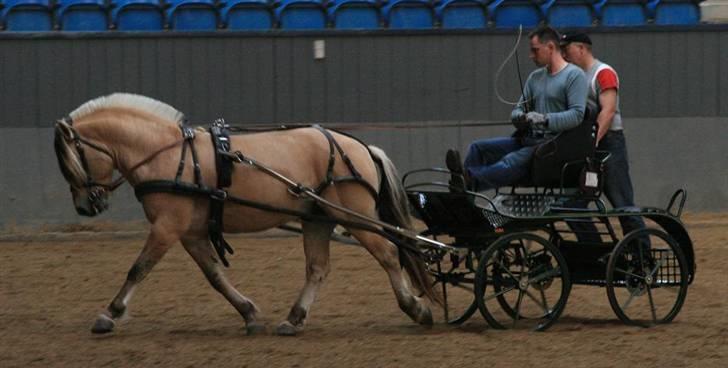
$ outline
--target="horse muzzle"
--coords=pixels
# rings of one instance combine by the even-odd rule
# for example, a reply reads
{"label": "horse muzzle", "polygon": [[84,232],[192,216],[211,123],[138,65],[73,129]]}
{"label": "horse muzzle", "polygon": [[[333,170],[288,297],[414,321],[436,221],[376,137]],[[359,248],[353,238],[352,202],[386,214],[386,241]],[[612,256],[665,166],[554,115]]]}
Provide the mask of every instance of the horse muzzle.
{"label": "horse muzzle", "polygon": [[97,215],[105,211],[109,207],[108,202],[108,192],[103,188],[97,187],[90,190],[86,199],[84,205],[77,205],[76,208],[77,213],[82,216],[92,217]]}

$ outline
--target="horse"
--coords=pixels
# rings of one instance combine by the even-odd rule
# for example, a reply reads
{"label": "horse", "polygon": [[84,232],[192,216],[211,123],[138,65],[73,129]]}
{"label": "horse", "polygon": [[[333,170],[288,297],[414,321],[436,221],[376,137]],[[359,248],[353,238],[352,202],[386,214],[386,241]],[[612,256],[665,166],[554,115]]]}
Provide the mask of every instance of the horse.
{"label": "horse", "polygon": [[[185,150],[182,126],[186,124],[184,115],[172,106],[146,96],[123,93],[117,93],[90,100],[56,122],[54,144],[60,169],[70,188],[74,206],[79,215],[95,216],[108,209],[110,193],[124,181],[135,187],[148,181],[173,179],[180,166],[184,167],[181,181],[193,183],[196,167],[202,184],[214,188],[216,179],[215,150],[209,132],[198,128],[194,132],[195,150]],[[354,166],[366,185],[352,181],[330,181],[319,194],[327,201],[360,214],[406,229],[413,229],[405,194],[394,165],[382,150],[339,132],[327,131],[342,149],[336,153],[320,129],[306,128],[230,135],[230,151],[237,150],[301,185],[311,187],[327,182],[327,173],[336,177],[349,176]],[[180,243],[197,264],[212,287],[230,303],[244,319],[246,334],[266,333],[267,327],[258,318],[260,310],[253,301],[238,291],[225,276],[220,253],[215,252],[208,233],[210,206],[210,197],[166,191],[149,193],[139,198],[150,227],[143,249],[131,267],[121,288],[105,310],[96,319],[90,331],[99,334],[112,332],[127,311],[133,292],[170,248]],[[276,227],[292,220],[301,221],[305,259],[305,282],[286,319],[277,325],[275,333],[279,335],[295,335],[303,331],[305,321],[318,290],[330,271],[330,236],[337,223],[353,223],[357,220],[352,215],[295,195],[285,183],[251,165],[234,165],[227,195],[288,210],[283,212],[265,210],[225,202],[222,216],[224,233],[256,232]],[[414,321],[425,326],[433,322],[430,306],[437,300],[424,261],[412,251],[403,251],[391,238],[358,227],[345,225],[348,231],[378,262],[387,274],[400,309]],[[318,214],[333,221],[315,221],[295,213]],[[121,176],[116,180],[112,179],[116,170]],[[344,164],[347,156],[352,165]]]}

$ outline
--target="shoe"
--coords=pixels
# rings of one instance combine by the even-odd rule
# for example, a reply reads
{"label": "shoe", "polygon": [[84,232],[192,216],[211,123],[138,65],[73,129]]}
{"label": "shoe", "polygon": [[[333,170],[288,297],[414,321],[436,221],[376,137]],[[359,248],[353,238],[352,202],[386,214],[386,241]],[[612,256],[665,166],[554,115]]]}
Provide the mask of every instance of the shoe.
{"label": "shoe", "polygon": [[449,149],[446,154],[446,165],[448,169],[451,173],[451,178],[449,182],[450,187],[451,191],[455,191],[462,192],[467,189],[466,176],[462,163],[459,152],[454,149]]}

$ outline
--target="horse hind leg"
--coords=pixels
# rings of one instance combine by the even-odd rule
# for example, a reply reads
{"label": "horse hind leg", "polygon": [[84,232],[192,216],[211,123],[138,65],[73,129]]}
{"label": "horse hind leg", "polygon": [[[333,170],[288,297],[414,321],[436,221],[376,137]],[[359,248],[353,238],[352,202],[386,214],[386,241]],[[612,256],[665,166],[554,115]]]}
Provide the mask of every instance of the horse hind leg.
{"label": "horse hind leg", "polygon": [[400,309],[414,321],[423,325],[432,325],[433,321],[432,314],[429,306],[424,303],[423,299],[413,294],[409,283],[403,272],[399,260],[399,256],[397,247],[387,239],[378,234],[362,230],[353,229],[349,229],[351,233],[367,250],[379,263],[387,273]]}
{"label": "horse hind leg", "polygon": [[304,249],[306,261],[306,278],[305,283],[296,301],[292,307],[286,320],[280,323],[275,331],[277,335],[291,336],[295,335],[303,330],[305,320],[312,304],[320,287],[330,271],[330,236],[335,224],[330,223],[310,222],[303,222],[303,229]]}
{"label": "horse hind leg", "polygon": [[140,254],[130,269],[127,275],[127,279],[118,293],[104,312],[96,320],[91,330],[94,333],[99,334],[112,332],[116,325],[126,314],[128,303],[137,285],[143,281],[143,280],[166,253],[172,245],[176,243],[177,239],[162,228],[158,226],[153,226],[152,230],[147,238],[145,245]]}
{"label": "horse hind leg", "polygon": [[235,289],[224,274],[223,270],[214,253],[211,245],[207,237],[200,237],[198,238],[183,238],[182,243],[184,247],[197,264],[213,288],[225,297],[244,319],[246,323],[246,333],[249,335],[264,333],[266,329],[265,325],[259,322],[257,318],[258,308],[252,301],[241,294]]}

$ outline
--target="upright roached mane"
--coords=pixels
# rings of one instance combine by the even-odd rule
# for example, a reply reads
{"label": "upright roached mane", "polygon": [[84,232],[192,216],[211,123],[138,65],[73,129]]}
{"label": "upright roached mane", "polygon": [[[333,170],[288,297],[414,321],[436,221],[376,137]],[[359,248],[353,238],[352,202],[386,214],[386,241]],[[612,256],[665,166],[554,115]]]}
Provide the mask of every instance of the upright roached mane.
{"label": "upright roached mane", "polygon": [[141,95],[126,93],[115,93],[110,95],[101,97],[88,101],[73,111],[69,115],[73,120],[77,120],[98,110],[104,108],[125,108],[141,110],[155,115],[161,118],[179,123],[183,123],[185,118],[184,114],[173,107],[163,102]]}

